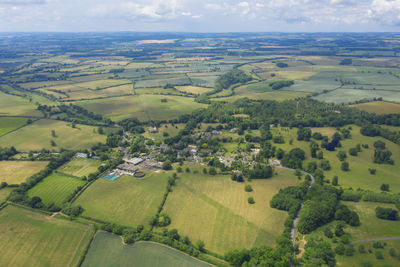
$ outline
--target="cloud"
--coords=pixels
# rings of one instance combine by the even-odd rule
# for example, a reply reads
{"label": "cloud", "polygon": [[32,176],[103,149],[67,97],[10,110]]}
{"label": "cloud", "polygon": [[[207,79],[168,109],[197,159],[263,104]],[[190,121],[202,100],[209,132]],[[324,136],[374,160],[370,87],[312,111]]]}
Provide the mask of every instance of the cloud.
{"label": "cloud", "polygon": [[0,4],[17,6],[20,5],[41,5],[45,4],[49,2],[48,0],[0,0]]}

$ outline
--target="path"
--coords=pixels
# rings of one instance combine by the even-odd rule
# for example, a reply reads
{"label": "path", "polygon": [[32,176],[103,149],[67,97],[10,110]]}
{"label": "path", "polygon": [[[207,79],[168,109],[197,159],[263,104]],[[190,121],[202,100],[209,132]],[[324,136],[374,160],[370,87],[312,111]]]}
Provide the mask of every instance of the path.
{"label": "path", "polygon": [[[293,225],[291,229],[290,240],[294,241],[294,236],[295,230],[297,227],[299,221],[299,217],[302,209],[303,208],[303,204],[302,202],[300,208],[298,211],[294,220],[293,221]],[[315,180],[315,179],[310,173],[303,171],[300,172],[305,175],[309,175],[311,177],[311,181],[309,187],[309,188],[314,184]],[[274,166],[277,168],[293,171],[297,171],[296,170],[291,168],[280,166]]]}

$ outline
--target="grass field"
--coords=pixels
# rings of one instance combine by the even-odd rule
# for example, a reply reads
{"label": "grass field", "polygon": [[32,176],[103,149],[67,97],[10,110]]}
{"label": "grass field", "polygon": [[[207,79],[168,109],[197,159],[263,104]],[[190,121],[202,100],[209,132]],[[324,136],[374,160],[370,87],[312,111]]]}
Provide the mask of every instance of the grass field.
{"label": "grass field", "polygon": [[142,180],[131,176],[123,176],[114,181],[112,181],[102,178],[99,179],[85,190],[74,203],[81,205],[86,210],[82,213],[85,216],[129,226],[136,226],[140,224],[148,226],[150,218],[155,215],[166,190],[167,178],[170,174],[166,173],[156,174],[158,173],[148,173]]}
{"label": "grass field", "polygon": [[[95,113],[103,115],[113,120],[118,121],[123,119],[135,117],[143,121],[152,120],[166,120],[176,118],[183,114],[191,113],[193,111],[197,109],[206,107],[206,105],[194,102],[193,98],[175,96],[147,95],[136,95],[138,96],[118,97],[105,99],[93,100],[77,102],[77,104]],[[161,99],[167,99],[167,102],[161,102]]]}
{"label": "grass field", "polygon": [[120,266],[151,267],[156,266],[171,267],[175,266],[190,267],[211,266],[211,265],[195,259],[174,249],[155,243],[137,243],[133,245],[123,245],[120,237],[109,233],[102,232],[98,232],[95,237],[91,245],[88,253],[82,266],[85,267]]}
{"label": "grass field", "polygon": [[400,91],[396,92],[397,91],[374,90],[370,90],[348,89],[338,89],[328,93],[319,95],[312,98],[321,101],[336,103],[348,103],[353,102],[359,100],[366,99],[370,100],[376,98],[382,97],[383,100],[390,101],[400,102]]}
{"label": "grass field", "polygon": [[[360,134],[360,127],[352,125],[352,138],[341,141],[342,147],[335,150],[337,151],[328,151],[323,149],[324,158],[330,161],[331,170],[324,172],[326,179],[332,179],[336,174],[339,178],[339,185],[345,188],[351,187],[354,189],[361,188],[380,192],[381,183],[388,183],[393,192],[399,192],[400,188],[400,146],[382,138],[378,137],[367,137]],[[312,159],[310,153],[309,142],[297,141],[296,129],[280,128],[274,128],[272,131],[274,135],[282,135],[285,140],[285,144],[273,144],[276,146],[288,151],[298,146],[305,151],[307,159],[302,165],[306,168],[309,161],[317,161],[316,159]],[[378,140],[384,141],[388,149],[393,153],[392,158],[395,162],[395,165],[381,164],[377,164],[373,163],[373,158],[374,152],[373,143]],[[342,171],[340,167],[341,163],[337,157],[338,151],[347,151],[347,160],[350,166],[350,171]],[[368,144],[369,148],[363,150],[355,157],[348,154],[349,149],[356,146],[358,144]],[[330,137],[336,130],[332,128],[317,128],[312,131],[318,131]],[[376,169],[376,175],[370,175],[368,168]],[[289,142],[292,138],[294,144],[290,145]]]}
{"label": "grass field", "polygon": [[76,86],[87,89],[96,90],[111,87],[117,86],[122,84],[126,84],[133,83],[129,80],[121,80],[105,79],[103,80],[99,80],[81,83],[75,84],[75,86]]}
{"label": "grass field", "polygon": [[238,87],[240,88],[235,89],[235,94],[234,96],[218,98],[211,99],[217,101],[222,101],[233,102],[237,100],[245,97],[250,99],[257,100],[269,100],[282,101],[290,99],[294,99],[300,97],[304,97],[310,94],[309,93],[301,92],[288,91],[278,90],[263,92],[250,92],[245,89],[242,89],[242,87]]}
{"label": "grass field", "polygon": [[0,136],[4,135],[13,130],[26,124],[28,119],[29,118],[19,117],[0,117]]}
{"label": "grass field", "polygon": [[359,104],[351,105],[351,107],[355,107],[368,112],[372,112],[378,114],[396,114],[400,113],[400,104],[393,103],[380,101],[374,101],[376,102],[371,102]]}
{"label": "grass field", "polygon": [[[162,125],[158,128],[158,132],[154,133],[150,133],[149,130],[142,134],[144,137],[153,139],[157,141],[161,141],[165,139],[164,138],[172,137],[178,134],[180,130],[182,130],[183,129],[185,125],[183,124],[174,124],[174,126],[171,125],[173,124],[160,124]],[[164,137],[163,134],[166,133],[169,135],[166,137]]]}
{"label": "grass field", "polygon": [[[69,149],[82,149],[89,148],[93,145],[99,142],[105,142],[106,139],[106,135],[100,135],[92,131],[97,128],[95,127],[83,125],[76,125],[76,128],[72,128],[70,124],[66,122],[54,120],[42,119],[15,131],[4,136],[0,137],[0,146],[6,147],[13,146],[20,151],[40,150],[44,148],[47,149],[53,149],[58,150],[62,148]],[[52,137],[51,130],[55,130],[57,138]],[[54,140],[57,146],[53,147],[50,141]]]}
{"label": "grass field", "polygon": [[95,172],[101,164],[102,163],[98,160],[92,159],[74,159],[59,168],[58,171],[66,174],[78,177],[88,176],[91,173]]}
{"label": "grass field", "polygon": [[93,233],[93,229],[87,225],[72,222],[67,220],[54,218],[32,211],[12,206],[8,206],[0,211],[0,240],[0,248],[2,252],[0,255],[0,266],[76,266],[90,240]]}
{"label": "grass field", "polygon": [[9,184],[19,184],[26,181],[25,180],[29,177],[34,174],[38,172],[47,166],[48,162],[46,161],[0,161],[0,182],[6,182]]}
{"label": "grass field", "polygon": [[42,180],[40,183],[36,184],[33,188],[28,191],[28,195],[31,197],[35,196],[39,196],[45,204],[55,203],[56,205],[61,206],[68,196],[79,186],[83,186],[86,182],[82,180],[75,178],[53,173]]}
{"label": "grass field", "polygon": [[[187,174],[180,176],[175,187],[168,197],[163,211],[169,215],[172,221],[169,227],[178,229],[179,233],[188,236],[194,243],[198,240],[204,241],[207,249],[222,254],[234,248],[243,247],[249,248],[255,246],[275,244],[275,238],[282,233],[284,221],[287,217],[287,213],[270,208],[269,201],[280,189],[298,183],[297,178],[290,171],[277,170],[279,175],[270,179],[254,180],[250,183],[254,191],[248,194],[244,189],[245,183],[233,182],[229,176],[223,175],[211,176],[199,174]],[[251,206],[247,201],[248,196],[253,196],[256,203]],[[193,172],[194,167],[190,166]]]}
{"label": "grass field", "polygon": [[14,190],[14,188],[10,187],[5,187],[7,188],[0,189],[0,203],[4,203],[2,202],[6,201],[7,198],[12,190]]}
{"label": "grass field", "polygon": [[36,110],[36,106],[33,102],[29,102],[29,100],[28,99],[12,95],[6,94],[2,92],[0,92],[0,115],[15,116],[15,115],[22,116],[33,116],[37,117],[42,116],[42,113]]}

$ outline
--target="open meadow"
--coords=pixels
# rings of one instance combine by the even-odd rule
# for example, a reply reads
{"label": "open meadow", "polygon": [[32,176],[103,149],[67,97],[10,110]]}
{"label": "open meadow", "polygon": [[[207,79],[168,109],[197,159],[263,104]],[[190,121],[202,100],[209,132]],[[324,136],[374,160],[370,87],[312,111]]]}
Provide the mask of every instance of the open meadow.
{"label": "open meadow", "polygon": [[156,214],[159,206],[166,191],[167,177],[171,174],[167,173],[148,173],[144,178],[138,178],[125,175],[114,181],[100,178],[96,181],[80,195],[74,204],[81,205],[84,209],[83,216],[89,217],[128,226],[136,226],[140,224],[145,226],[149,226],[150,218]]}
{"label": "open meadow", "polygon": [[4,92],[0,92],[0,115],[5,116],[3,115],[10,116],[31,116],[38,117],[43,116],[41,112],[36,110],[36,106],[33,102],[29,102],[28,98],[23,98],[21,97],[3,93]]}
{"label": "open meadow", "polygon": [[355,107],[364,111],[365,111],[378,114],[399,114],[400,112],[400,104],[388,102],[380,101],[373,101],[375,102],[370,102],[359,104],[351,105],[351,107]]}
{"label": "open meadow", "polygon": [[2,252],[0,256],[0,266],[76,266],[89,243],[94,231],[89,225],[82,224],[63,219],[59,219],[26,209],[9,205],[0,211],[0,241],[0,248]]}
{"label": "open meadow", "polygon": [[82,265],[84,267],[105,267],[113,265],[122,266],[127,266],[148,267],[159,266],[172,267],[176,266],[189,267],[206,267],[211,265],[191,257],[172,248],[155,243],[145,242],[136,243],[132,245],[123,245],[120,237],[104,232],[98,232],[93,241]]}
{"label": "open meadow", "polygon": [[[7,146],[14,146],[17,150],[26,152],[33,150],[49,149],[60,150],[61,148],[68,149],[82,149],[89,148],[93,145],[106,140],[106,135],[101,135],[93,132],[97,127],[77,124],[75,128],[72,128],[70,123],[55,120],[41,119],[31,124],[21,128],[16,131],[0,137],[0,146],[4,147]],[[55,130],[56,137],[53,137],[51,131]],[[56,146],[52,146],[51,141],[55,142]]]}
{"label": "open meadow", "polygon": [[45,178],[28,191],[28,196],[32,197],[36,196],[40,197],[45,204],[55,203],[58,206],[62,206],[63,203],[71,193],[73,193],[75,189],[79,186],[85,185],[86,181],[81,180],[76,178],[54,173]]}
{"label": "open meadow", "polygon": [[0,117],[0,136],[4,135],[18,128],[23,126],[27,123],[28,119],[29,118],[21,117]]}
{"label": "open meadow", "polygon": [[[194,102],[194,99],[186,97],[162,95],[137,95],[135,96],[120,97],[112,98],[77,102],[77,104],[95,113],[104,115],[104,116],[113,120],[118,121],[123,119],[135,117],[142,121],[155,120],[167,120],[179,117],[181,115],[190,113],[197,109],[206,107],[206,105]],[[166,102],[162,102],[161,99],[166,99]]]}
{"label": "open meadow", "polygon": [[101,161],[94,159],[92,159],[76,158],[67,163],[60,167],[57,171],[65,174],[82,178],[82,177],[87,176],[91,173],[95,172],[101,164]]}
{"label": "open meadow", "polygon": [[20,184],[26,180],[27,178],[43,169],[47,166],[48,162],[46,161],[0,161],[0,182],[6,182],[9,184]]}
{"label": "open meadow", "polygon": [[[199,174],[184,174],[178,177],[177,184],[167,198],[163,211],[171,217],[171,224],[168,229],[177,229],[181,235],[187,235],[194,243],[198,240],[204,241],[206,249],[221,254],[235,248],[242,247],[248,248],[265,245],[274,246],[276,238],[283,232],[284,223],[288,213],[270,208],[269,201],[280,189],[291,185],[295,185],[299,182],[292,172],[277,169],[278,175],[268,179],[255,179],[249,183],[254,191],[249,193],[244,190],[245,183],[233,182],[228,175],[218,175],[214,176]],[[249,196],[254,196],[255,204],[249,204],[247,200]],[[194,167],[190,166],[193,172]]]}

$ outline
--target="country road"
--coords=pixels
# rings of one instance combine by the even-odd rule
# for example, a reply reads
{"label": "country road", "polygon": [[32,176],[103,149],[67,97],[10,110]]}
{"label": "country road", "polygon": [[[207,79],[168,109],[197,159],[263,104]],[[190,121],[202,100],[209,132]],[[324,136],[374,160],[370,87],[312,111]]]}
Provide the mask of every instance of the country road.
{"label": "country road", "polygon": [[[293,225],[291,231],[290,238],[293,242],[294,239],[294,236],[295,230],[297,227],[299,221],[299,217],[302,209],[303,207],[303,203],[301,203],[300,209],[299,209],[295,218],[293,221]],[[309,188],[314,184],[315,180],[315,179],[310,173],[303,171],[300,172],[305,175],[309,175],[311,178],[311,182]],[[277,168],[293,171],[297,171],[296,170],[291,168],[280,166],[274,166]]]}

